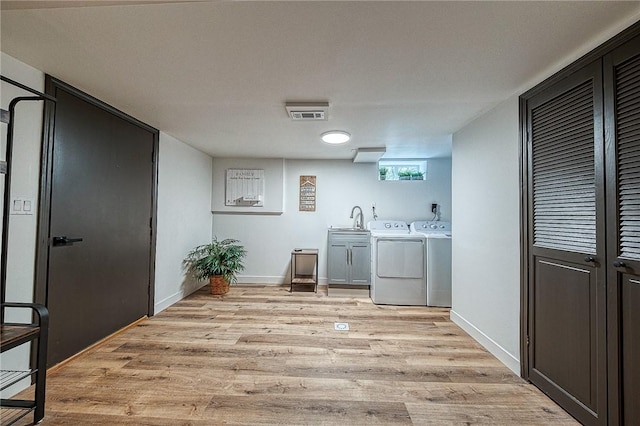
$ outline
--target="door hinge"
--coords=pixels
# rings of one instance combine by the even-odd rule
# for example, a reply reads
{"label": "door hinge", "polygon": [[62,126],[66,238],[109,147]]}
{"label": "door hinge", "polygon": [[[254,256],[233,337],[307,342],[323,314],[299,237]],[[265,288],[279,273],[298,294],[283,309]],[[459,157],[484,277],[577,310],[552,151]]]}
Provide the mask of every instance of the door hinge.
{"label": "door hinge", "polygon": [[529,346],[530,344],[530,339],[528,335],[526,337],[526,345]]}

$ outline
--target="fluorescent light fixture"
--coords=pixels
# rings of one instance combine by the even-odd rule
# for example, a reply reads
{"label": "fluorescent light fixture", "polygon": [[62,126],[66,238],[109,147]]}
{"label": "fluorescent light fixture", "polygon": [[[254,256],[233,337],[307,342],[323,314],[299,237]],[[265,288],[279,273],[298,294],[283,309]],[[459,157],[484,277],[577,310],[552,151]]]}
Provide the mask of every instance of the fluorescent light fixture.
{"label": "fluorescent light fixture", "polygon": [[353,158],[353,162],[358,163],[376,163],[384,155],[386,151],[385,146],[380,148],[359,148],[357,149],[355,157]]}
{"label": "fluorescent light fixture", "polygon": [[324,142],[331,144],[342,144],[347,142],[350,140],[351,136],[348,132],[335,130],[333,131],[329,131],[322,134],[321,137]]}

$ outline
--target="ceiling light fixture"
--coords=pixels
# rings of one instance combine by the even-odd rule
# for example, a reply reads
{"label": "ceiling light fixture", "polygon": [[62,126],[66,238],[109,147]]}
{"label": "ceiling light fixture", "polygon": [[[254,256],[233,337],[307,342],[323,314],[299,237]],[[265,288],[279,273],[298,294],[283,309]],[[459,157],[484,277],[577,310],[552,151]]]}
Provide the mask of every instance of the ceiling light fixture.
{"label": "ceiling light fixture", "polygon": [[334,131],[329,131],[322,134],[321,137],[324,142],[331,144],[342,144],[348,142],[352,136],[350,134],[344,131],[332,130]]}

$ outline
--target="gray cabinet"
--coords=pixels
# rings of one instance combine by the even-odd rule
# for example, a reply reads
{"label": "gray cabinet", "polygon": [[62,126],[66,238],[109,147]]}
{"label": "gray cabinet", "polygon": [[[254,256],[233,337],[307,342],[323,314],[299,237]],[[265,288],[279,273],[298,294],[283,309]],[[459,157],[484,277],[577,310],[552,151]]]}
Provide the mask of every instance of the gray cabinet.
{"label": "gray cabinet", "polygon": [[328,284],[359,285],[370,285],[370,258],[371,254],[370,245],[370,233],[359,231],[335,231],[329,230],[328,245]]}

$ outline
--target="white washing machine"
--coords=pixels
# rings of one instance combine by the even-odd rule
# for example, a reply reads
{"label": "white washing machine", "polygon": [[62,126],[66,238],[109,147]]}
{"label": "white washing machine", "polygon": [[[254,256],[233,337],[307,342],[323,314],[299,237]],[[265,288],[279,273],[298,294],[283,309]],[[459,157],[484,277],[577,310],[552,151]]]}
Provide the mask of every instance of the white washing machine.
{"label": "white washing machine", "polygon": [[451,307],[452,291],[451,277],[452,273],[452,235],[450,222],[436,221],[416,221],[410,224],[410,229],[413,234],[420,235],[424,235],[426,238],[427,273],[427,306]]}
{"label": "white washing machine", "polygon": [[421,234],[412,234],[406,222],[393,220],[370,221],[367,226],[371,234],[371,256],[372,268],[370,294],[372,301],[377,304],[426,306],[427,300],[426,271],[426,238]]}

